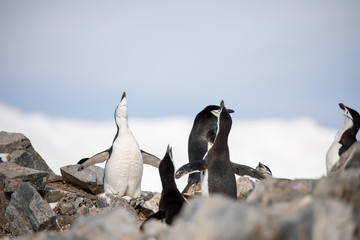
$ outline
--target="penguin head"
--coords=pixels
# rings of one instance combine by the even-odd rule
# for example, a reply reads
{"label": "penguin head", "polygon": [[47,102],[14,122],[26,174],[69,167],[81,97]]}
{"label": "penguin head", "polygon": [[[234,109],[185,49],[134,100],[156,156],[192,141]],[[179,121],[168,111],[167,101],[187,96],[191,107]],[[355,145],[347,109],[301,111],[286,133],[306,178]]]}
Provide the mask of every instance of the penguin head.
{"label": "penguin head", "polygon": [[[214,105],[207,105],[202,111],[198,113],[195,120],[198,119],[210,119],[212,118],[217,119],[219,117],[220,111],[220,106]],[[233,113],[234,111],[235,110],[229,109],[228,108],[229,113]]]}
{"label": "penguin head", "polygon": [[127,106],[126,93],[124,92],[122,96],[121,100],[115,111],[115,119],[128,118],[128,111]]}
{"label": "penguin head", "polygon": [[169,144],[167,147],[167,149],[164,157],[162,160],[159,165],[159,171],[161,178],[166,178],[166,179],[170,178],[174,178],[175,169],[173,161],[172,148]]}
{"label": "penguin head", "polygon": [[272,176],[272,173],[270,169],[265,165],[260,162],[259,161],[257,168],[256,166],[256,170],[260,172],[260,173],[264,175],[268,175]]}
{"label": "penguin head", "polygon": [[349,119],[355,123],[359,123],[360,125],[360,116],[358,112],[350,108],[345,106],[344,104],[340,103],[339,105],[343,112],[344,118],[346,122],[346,119]]}
{"label": "penguin head", "polygon": [[219,131],[223,131],[224,133],[229,134],[231,128],[232,122],[232,120],[230,114],[228,110],[225,106],[223,99],[220,103],[220,114],[218,118],[218,122],[217,131],[216,137],[219,133]]}

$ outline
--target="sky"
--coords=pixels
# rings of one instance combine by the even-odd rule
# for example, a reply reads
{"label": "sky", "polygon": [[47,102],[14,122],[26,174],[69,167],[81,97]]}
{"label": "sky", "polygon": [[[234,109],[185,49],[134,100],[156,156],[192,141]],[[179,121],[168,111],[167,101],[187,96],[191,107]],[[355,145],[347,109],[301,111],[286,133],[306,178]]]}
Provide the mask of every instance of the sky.
{"label": "sky", "polygon": [[[169,143],[173,146],[176,167],[187,162],[187,140],[194,116],[206,106],[224,100],[226,107],[235,110],[232,116],[234,122],[229,141],[232,161],[255,167],[259,160],[269,166],[277,177],[294,178],[319,177],[325,175],[325,154],[343,122],[339,102],[359,111],[360,107],[360,1],[340,1],[326,0],[312,1],[139,1],[49,1],[3,0],[0,5],[0,130],[24,133],[57,174],[61,166],[75,163],[81,158],[90,156],[109,147],[116,131],[113,119],[114,111],[124,91],[127,93],[130,126],[142,149],[162,158]],[[146,167],[143,184],[145,189],[159,184],[157,170]],[[178,183],[182,186],[187,180],[182,178]]]}
{"label": "sky", "polygon": [[360,88],[360,1],[341,1],[198,1],[45,1],[0,1],[0,102],[25,112],[44,114],[53,117],[92,121],[112,121],[114,109],[121,99],[122,92],[126,91],[130,104],[129,115],[138,118],[155,119],[165,117],[193,117],[208,104],[217,104],[223,99],[227,107],[235,110],[234,119],[254,120],[268,118],[278,118],[290,120],[307,117],[326,127],[339,128],[342,123],[338,102],[360,110],[360,98],[358,92]]}

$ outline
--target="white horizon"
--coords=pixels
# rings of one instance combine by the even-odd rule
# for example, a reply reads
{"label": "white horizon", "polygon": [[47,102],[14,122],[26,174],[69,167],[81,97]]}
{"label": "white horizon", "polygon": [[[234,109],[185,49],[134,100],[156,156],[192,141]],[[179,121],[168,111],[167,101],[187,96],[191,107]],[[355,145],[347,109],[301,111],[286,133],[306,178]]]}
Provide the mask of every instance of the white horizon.
{"label": "white horizon", "polygon": [[[273,173],[274,177],[294,179],[303,178],[319,178],[326,175],[325,160],[326,153],[334,138],[337,130],[321,126],[311,119],[305,117],[290,120],[276,119],[268,119],[246,120],[233,119],[233,123],[229,138],[229,145],[231,161],[254,167],[260,162],[268,166]],[[91,156],[110,147],[116,131],[115,121],[86,121],[77,119],[55,118],[39,113],[24,113],[0,102],[0,131],[23,133],[31,142],[36,151],[40,154],[55,173],[60,175],[60,167],[76,163],[82,158]],[[129,117],[129,126],[139,144],[141,149],[153,154],[162,159],[169,143],[173,149],[174,163],[176,169],[188,162],[187,153],[187,145],[188,137],[194,119],[186,117],[177,117],[153,119],[141,119]],[[161,192],[161,183],[158,169],[144,164],[142,184],[142,190]],[[186,186],[187,177],[175,180],[180,191]]]}

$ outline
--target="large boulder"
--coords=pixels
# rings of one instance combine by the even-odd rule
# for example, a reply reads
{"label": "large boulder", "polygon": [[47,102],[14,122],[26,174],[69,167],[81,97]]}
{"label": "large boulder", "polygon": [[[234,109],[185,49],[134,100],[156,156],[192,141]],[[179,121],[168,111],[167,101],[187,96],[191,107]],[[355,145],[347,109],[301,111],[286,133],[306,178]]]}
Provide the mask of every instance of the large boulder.
{"label": "large boulder", "polygon": [[36,152],[31,143],[29,139],[20,133],[12,133],[1,131],[0,134],[0,153],[4,153],[9,154],[7,157],[9,162],[13,162],[21,166],[38,170],[48,172],[51,179],[57,180],[58,178],[57,176],[51,169],[42,157]]}
{"label": "large boulder", "polygon": [[305,195],[311,194],[318,180],[304,179],[293,180],[287,179],[267,178],[257,183],[254,189],[247,199],[248,202],[257,203],[261,203],[265,205],[270,205],[270,204],[282,201],[288,201],[295,198],[299,197],[303,197]]}
{"label": "large boulder", "polygon": [[43,190],[45,186],[49,173],[43,171],[39,171],[34,169],[22,167],[14,163],[7,162],[0,163],[0,191],[9,192],[14,192],[22,182],[29,182],[38,190]]}
{"label": "large boulder", "polygon": [[79,165],[77,164],[75,165],[68,165],[60,168],[61,174],[65,182],[73,184],[78,186],[94,194],[99,194],[104,192],[103,181],[104,174],[104,170],[100,167],[96,166],[91,166],[82,170],[83,171],[78,171]]}
{"label": "large boulder", "polygon": [[44,201],[34,187],[29,183],[21,183],[18,188],[12,195],[9,205],[6,210],[5,216],[10,225],[12,232],[16,235],[26,234],[40,231],[45,230],[55,230],[59,228],[56,222],[56,216],[49,204]]}

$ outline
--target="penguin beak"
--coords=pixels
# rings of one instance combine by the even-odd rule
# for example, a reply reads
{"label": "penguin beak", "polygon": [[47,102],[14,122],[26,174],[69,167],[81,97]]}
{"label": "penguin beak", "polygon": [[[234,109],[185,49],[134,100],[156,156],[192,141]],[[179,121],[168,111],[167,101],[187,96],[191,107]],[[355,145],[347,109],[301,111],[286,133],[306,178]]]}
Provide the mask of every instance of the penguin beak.
{"label": "penguin beak", "polygon": [[123,94],[120,102],[119,107],[124,106],[128,105],[127,104],[126,97],[126,93],[124,92]]}
{"label": "penguin beak", "polygon": [[340,108],[344,111],[345,111],[346,107],[344,104],[340,103],[339,104]]}

